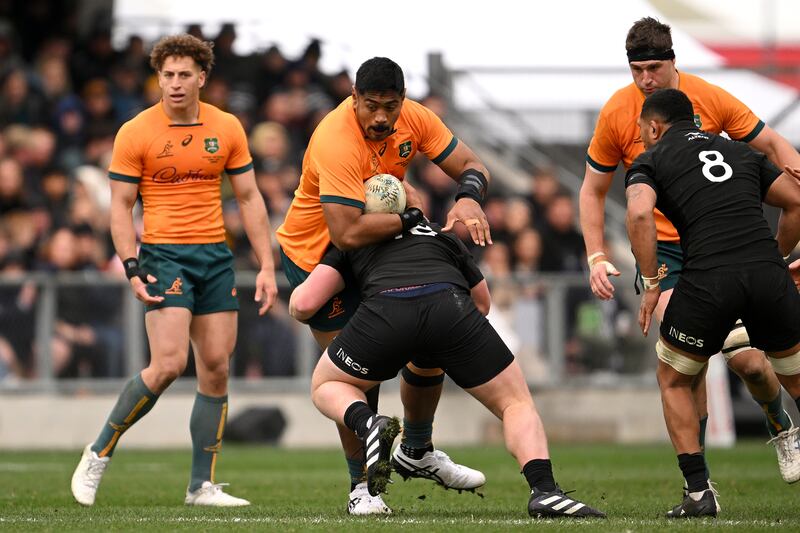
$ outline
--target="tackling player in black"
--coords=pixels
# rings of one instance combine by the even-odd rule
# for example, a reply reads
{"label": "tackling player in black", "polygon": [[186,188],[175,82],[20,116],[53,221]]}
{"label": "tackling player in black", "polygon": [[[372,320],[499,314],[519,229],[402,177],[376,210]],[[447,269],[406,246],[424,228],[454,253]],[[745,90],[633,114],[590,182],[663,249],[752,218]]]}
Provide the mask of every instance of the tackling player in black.
{"label": "tackling player in black", "polygon": [[[423,368],[442,368],[458,384],[482,403],[503,422],[506,446],[519,463],[531,489],[528,510],[533,517],[605,517],[604,513],[565,495],[554,481],[545,432],[521,370],[513,355],[485,317],[490,303],[487,284],[468,251],[460,241],[423,221],[391,241],[343,253],[332,247],[304,283],[293,291],[290,301],[290,313],[299,320],[312,316],[321,305],[344,285],[344,276],[352,274],[359,284],[362,301],[355,314],[321,357],[312,377],[312,399],[321,413],[357,432],[367,451],[367,482],[372,495],[384,490],[390,471],[388,457],[396,431],[396,420],[374,413],[366,404],[364,392],[385,380],[395,377],[414,353],[413,364]],[[394,466],[402,474],[403,464]]]}
{"label": "tackling player in black", "polygon": [[[660,327],[660,338],[656,346],[659,360],[657,373],[662,399],[665,421],[689,490],[682,503],[666,514],[671,518],[718,515],[715,491],[709,486],[703,453],[698,444],[698,414],[692,400],[691,385],[710,357],[718,352],[738,317],[750,333],[752,345],[766,352],[782,384],[791,393],[800,387],[800,299],[784,260],[800,239],[800,189],[795,168],[783,173],[764,156],[741,143],[699,130],[693,123],[693,106],[685,94],[675,88],[657,91],[646,99],[639,120],[641,136],[648,149],[636,159],[626,174],[628,234],[645,283],[638,321],[646,336],[659,295],[654,206],[663,212],[679,232],[684,259],[684,266]],[[762,210],[762,201],[782,209],[777,235],[773,236]],[[797,455],[798,429],[792,428],[778,434],[776,445],[786,446],[791,454]],[[791,396],[800,404],[800,393]]]}

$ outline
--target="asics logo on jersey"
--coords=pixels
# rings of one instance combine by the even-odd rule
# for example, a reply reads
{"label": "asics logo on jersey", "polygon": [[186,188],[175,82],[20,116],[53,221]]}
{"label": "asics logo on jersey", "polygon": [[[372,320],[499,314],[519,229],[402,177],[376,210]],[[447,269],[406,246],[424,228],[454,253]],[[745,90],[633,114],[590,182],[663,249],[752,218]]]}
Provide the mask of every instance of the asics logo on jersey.
{"label": "asics logo on jersey", "polygon": [[346,365],[351,368],[355,371],[361,374],[365,375],[369,373],[369,369],[363,366],[357,362],[352,359],[342,348],[339,348],[336,353],[336,357],[340,360]]}
{"label": "asics logo on jersey", "polygon": [[174,295],[183,295],[182,288],[182,281],[180,277],[177,277],[173,282],[170,288],[165,291],[165,294]]}
{"label": "asics logo on jersey", "polygon": [[193,138],[192,134],[188,134],[181,142],[181,145],[185,147],[189,145],[193,139]]}

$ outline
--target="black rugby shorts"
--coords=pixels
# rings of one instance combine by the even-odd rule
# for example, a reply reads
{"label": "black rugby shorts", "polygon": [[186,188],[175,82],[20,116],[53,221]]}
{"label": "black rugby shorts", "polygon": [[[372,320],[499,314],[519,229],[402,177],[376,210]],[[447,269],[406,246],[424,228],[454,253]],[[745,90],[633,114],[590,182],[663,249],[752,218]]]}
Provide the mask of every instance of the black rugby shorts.
{"label": "black rugby shorts", "polygon": [[800,295],[795,287],[787,268],[776,263],[762,262],[743,265],[736,270],[683,271],[668,304],[660,330],[661,336],[671,345],[692,354],[710,357],[720,351],[725,339],[733,327],[737,319],[741,318],[750,338],[751,346],[767,352],[773,352],[785,350],[800,342]]}
{"label": "black rugby shorts", "polygon": [[434,293],[402,298],[379,294],[364,301],[342,331],[328,347],[328,356],[344,372],[366,380],[383,381],[393,378],[410,360],[422,367],[441,368],[462,388],[470,388],[486,383],[496,376],[513,361],[513,355],[486,318],[477,310],[468,291],[452,286]]}

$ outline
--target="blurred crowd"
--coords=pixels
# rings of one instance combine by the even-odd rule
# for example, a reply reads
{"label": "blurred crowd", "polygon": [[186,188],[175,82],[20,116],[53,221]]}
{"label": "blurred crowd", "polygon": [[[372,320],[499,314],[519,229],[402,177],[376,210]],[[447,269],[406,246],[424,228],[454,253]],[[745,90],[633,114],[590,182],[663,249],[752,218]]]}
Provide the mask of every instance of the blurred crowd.
{"label": "blurred crowd", "polygon": [[[17,3],[0,3],[0,378],[37,376],[33,326],[38,299],[36,285],[13,283],[14,276],[28,272],[99,272],[122,278],[121,262],[115,256],[109,233],[109,188],[106,174],[115,134],[121,124],[160,99],[160,90],[149,64],[149,42],[132,35],[122,49],[113,48],[109,24],[99,24],[84,36],[75,31],[73,20],[61,2],[36,0],[27,11]],[[303,150],[321,118],[351,93],[352,79],[348,72],[323,73],[320,69],[321,43],[312,39],[299,57],[286,57],[278,45],[247,56],[235,54],[236,27],[225,23],[216,35],[204,35],[200,25],[189,26],[186,31],[214,43],[216,62],[201,99],[238,116],[248,133],[258,184],[268,207],[273,229],[282,222],[298,183]],[[545,315],[540,287],[530,282],[521,292],[508,282],[515,276],[547,272],[584,272],[586,262],[582,238],[576,225],[576,199],[562,187],[553,168],[531,169],[530,194],[505,196],[499,186],[485,204],[495,245],[474,251],[485,274],[492,278],[496,320],[509,322],[509,334],[531,358],[531,369],[546,364],[540,355],[544,347]],[[123,376],[122,287],[86,287],[59,289],[54,341],[50,348],[55,375],[63,377]],[[286,310],[279,304],[266,320],[252,320],[243,295],[242,324],[234,374],[242,376],[293,375],[295,338]],[[592,366],[581,354],[581,330],[602,325],[602,312],[585,288],[567,291],[568,372],[581,372]],[[423,158],[414,162],[406,175],[422,191],[429,219],[442,223],[451,204],[456,184],[437,167]],[[224,186],[224,217],[238,272],[256,267],[235,201]],[[447,103],[432,94],[422,101],[447,121]],[[596,308],[595,315],[581,318],[588,301]],[[44,14],[34,7],[47,4]]]}

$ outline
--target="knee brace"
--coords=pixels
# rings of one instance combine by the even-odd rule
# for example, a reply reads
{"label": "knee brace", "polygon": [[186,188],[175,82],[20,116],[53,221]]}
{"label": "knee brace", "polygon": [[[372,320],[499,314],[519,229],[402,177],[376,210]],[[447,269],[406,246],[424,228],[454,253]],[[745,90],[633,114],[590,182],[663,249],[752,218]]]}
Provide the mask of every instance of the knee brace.
{"label": "knee brace", "polygon": [[660,360],[674,369],[678,372],[685,375],[694,376],[700,373],[707,362],[702,362],[696,361],[667,347],[659,340],[656,344],[656,352]]}
{"label": "knee brace", "polygon": [[725,340],[721,351],[726,361],[727,362],[737,354],[752,348],[748,334],[740,319],[739,321],[738,319],[735,325]]}
{"label": "knee brace", "polygon": [[408,367],[404,367],[401,372],[404,380],[410,385],[418,387],[430,387],[439,385],[443,383],[445,375],[444,372],[435,376],[423,376],[413,373]]}
{"label": "knee brace", "polygon": [[770,362],[776,374],[787,376],[800,374],[800,351],[794,354],[786,357],[779,358],[769,357]]}

